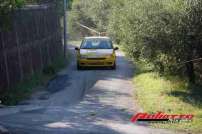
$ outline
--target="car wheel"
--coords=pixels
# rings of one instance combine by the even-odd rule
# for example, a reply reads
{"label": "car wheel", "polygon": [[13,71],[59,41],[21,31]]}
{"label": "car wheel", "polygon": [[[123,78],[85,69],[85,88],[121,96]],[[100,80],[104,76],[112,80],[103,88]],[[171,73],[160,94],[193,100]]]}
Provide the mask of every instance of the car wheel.
{"label": "car wheel", "polygon": [[113,66],[112,65],[111,69],[116,70],[116,61]]}
{"label": "car wheel", "polygon": [[82,68],[78,63],[77,66],[77,70],[82,70]]}

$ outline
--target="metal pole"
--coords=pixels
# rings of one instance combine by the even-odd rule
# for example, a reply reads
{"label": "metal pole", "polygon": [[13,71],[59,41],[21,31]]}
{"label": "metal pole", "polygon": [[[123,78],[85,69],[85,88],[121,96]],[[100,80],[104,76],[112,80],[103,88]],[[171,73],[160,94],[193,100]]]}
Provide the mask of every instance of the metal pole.
{"label": "metal pole", "polygon": [[66,17],[67,13],[66,14],[67,10],[67,0],[64,0],[64,21],[63,19],[64,23],[63,21],[64,25],[64,58],[66,58],[66,54],[67,44],[67,15]]}

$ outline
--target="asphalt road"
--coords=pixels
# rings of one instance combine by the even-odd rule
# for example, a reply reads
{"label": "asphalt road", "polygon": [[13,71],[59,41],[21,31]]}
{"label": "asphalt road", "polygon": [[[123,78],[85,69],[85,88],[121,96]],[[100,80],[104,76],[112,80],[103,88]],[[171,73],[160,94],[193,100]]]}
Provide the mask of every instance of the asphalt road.
{"label": "asphalt road", "polygon": [[132,78],[134,69],[132,63],[125,58],[122,52],[117,52],[117,70],[103,69],[94,69],[78,71],[76,69],[74,47],[69,47],[73,59],[68,67],[60,72],[48,85],[44,90],[33,95],[30,100],[22,102],[21,105],[0,109],[0,124],[8,128],[11,133],[16,134],[166,134],[175,133],[166,130],[154,129],[150,128],[147,124],[136,124],[129,122],[132,115],[141,110],[135,103],[133,95],[135,91],[132,82]]}

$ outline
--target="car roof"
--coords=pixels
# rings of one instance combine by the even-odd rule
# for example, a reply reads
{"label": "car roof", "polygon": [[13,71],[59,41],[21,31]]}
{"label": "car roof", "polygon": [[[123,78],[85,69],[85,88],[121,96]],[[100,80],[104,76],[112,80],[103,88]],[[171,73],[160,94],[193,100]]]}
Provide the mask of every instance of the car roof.
{"label": "car roof", "polygon": [[104,36],[92,36],[88,37],[83,38],[85,39],[110,39],[110,37]]}

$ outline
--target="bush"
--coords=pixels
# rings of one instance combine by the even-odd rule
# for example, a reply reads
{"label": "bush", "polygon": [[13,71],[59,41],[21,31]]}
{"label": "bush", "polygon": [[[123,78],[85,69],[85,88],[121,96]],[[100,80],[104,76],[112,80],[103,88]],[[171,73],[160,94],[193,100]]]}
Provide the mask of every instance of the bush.
{"label": "bush", "polygon": [[[191,60],[195,59],[202,56],[201,52],[202,48],[201,41],[200,37],[202,33],[201,30],[202,24],[201,14],[202,16],[202,2],[199,0],[193,2],[188,0],[187,1],[181,0],[173,1],[167,0],[163,1],[151,0],[126,0],[123,6],[114,7],[111,14],[109,22],[109,32],[114,36],[116,41],[124,46],[128,55],[137,60],[143,59],[154,64],[156,70],[162,73],[171,73],[181,75],[187,75],[190,81],[191,82],[195,82],[195,64]],[[190,61],[185,63],[184,61]]]}

